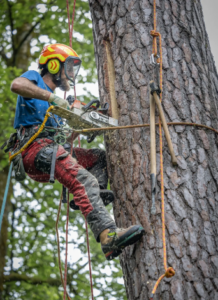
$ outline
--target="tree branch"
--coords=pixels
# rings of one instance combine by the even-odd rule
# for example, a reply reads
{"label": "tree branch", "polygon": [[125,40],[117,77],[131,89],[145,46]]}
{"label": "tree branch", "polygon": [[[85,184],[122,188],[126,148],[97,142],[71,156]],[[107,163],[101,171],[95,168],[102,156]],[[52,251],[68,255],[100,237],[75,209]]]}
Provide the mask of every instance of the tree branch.
{"label": "tree branch", "polygon": [[0,51],[0,54],[6,63],[8,65],[10,61],[10,60],[6,55],[3,49],[3,47]]}
{"label": "tree branch", "polygon": [[87,267],[85,266],[89,263],[87,262],[85,263],[78,268],[78,269],[73,272],[72,272],[70,277],[72,277],[72,279],[75,274],[76,274],[85,267]]}
{"label": "tree branch", "polygon": [[29,36],[33,31],[38,24],[44,19],[45,15],[43,15],[30,29],[26,34],[22,40],[21,41],[17,48],[15,49],[13,62],[15,63],[16,60],[16,56],[19,51],[21,47],[22,46]]}
{"label": "tree branch", "polygon": [[29,258],[30,254],[31,256],[30,252],[35,244],[36,241],[38,236],[39,231],[36,231],[35,234],[34,238],[30,244],[28,251],[28,254],[25,256],[24,263],[23,263],[25,271],[28,269],[24,266],[27,266],[27,262]]}
{"label": "tree branch", "polygon": [[10,275],[4,275],[3,277],[4,283],[15,281],[20,281],[27,282],[34,285],[43,284],[48,284],[52,286],[57,286],[61,285],[61,280],[59,279],[55,279],[51,278],[43,279],[39,277],[31,277],[26,275],[14,273],[10,273]]}
{"label": "tree branch", "polygon": [[[16,55],[19,51],[24,42],[26,41],[29,36],[40,22],[44,19],[47,14],[48,10],[30,29],[23,38],[16,49],[15,48],[16,52],[14,54],[14,61],[15,63]],[[50,5],[54,4],[56,0],[52,1],[50,1],[52,2],[48,4]]]}
{"label": "tree branch", "polygon": [[[43,279],[37,276],[33,277],[13,272],[8,275],[3,275],[3,280],[6,284],[9,282],[16,281],[25,282],[29,283],[33,285],[43,284],[47,284],[51,286],[60,286],[61,284],[61,280],[57,278],[58,279],[51,278]],[[68,280],[73,280],[73,276],[76,274],[83,268],[88,264],[88,262],[84,264],[77,270],[68,275]],[[77,292],[74,288],[73,291],[76,295]]]}
{"label": "tree branch", "polygon": [[7,0],[8,10],[10,23],[11,31],[11,38],[13,53],[15,53],[15,48],[14,41],[13,32],[14,28],[13,23],[12,12],[11,7],[12,9],[12,6],[8,0]]}

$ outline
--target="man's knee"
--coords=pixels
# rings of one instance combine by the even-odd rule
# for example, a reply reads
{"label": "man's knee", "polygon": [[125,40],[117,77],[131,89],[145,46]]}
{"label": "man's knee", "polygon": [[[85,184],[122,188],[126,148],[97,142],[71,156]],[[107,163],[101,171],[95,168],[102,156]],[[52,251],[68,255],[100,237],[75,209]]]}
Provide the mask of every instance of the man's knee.
{"label": "man's knee", "polygon": [[[50,174],[51,168],[52,157],[54,150],[54,144],[48,144],[48,145],[44,147],[37,153],[35,158],[34,161],[35,168],[40,171],[46,174]],[[70,154],[67,152],[62,148],[63,149],[58,149],[58,152],[56,158],[57,159],[59,160],[64,158],[68,156]]]}

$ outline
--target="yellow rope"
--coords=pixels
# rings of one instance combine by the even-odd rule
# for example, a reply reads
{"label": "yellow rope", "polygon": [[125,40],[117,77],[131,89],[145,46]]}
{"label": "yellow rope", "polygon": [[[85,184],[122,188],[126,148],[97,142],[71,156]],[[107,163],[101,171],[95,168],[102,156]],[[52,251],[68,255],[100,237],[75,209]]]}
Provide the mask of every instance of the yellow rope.
{"label": "yellow rope", "polygon": [[42,124],[41,125],[39,129],[30,139],[20,150],[11,156],[9,158],[10,164],[11,162],[16,156],[24,151],[37,137],[43,130],[45,126],[45,122],[46,123],[49,116],[51,115],[49,115],[50,109],[51,111],[54,107],[55,106],[50,106],[46,112],[45,117]]}

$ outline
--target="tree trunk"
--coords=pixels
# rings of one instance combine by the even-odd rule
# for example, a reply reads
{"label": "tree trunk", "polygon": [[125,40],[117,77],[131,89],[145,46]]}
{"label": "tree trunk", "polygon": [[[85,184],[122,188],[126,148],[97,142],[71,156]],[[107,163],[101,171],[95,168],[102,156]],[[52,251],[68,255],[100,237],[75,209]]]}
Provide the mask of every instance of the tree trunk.
{"label": "tree trunk", "polygon": [[[160,283],[154,299],[193,299],[218,299],[218,242],[216,237],[218,225],[218,158],[217,135],[212,131],[186,126],[170,126],[169,128],[179,167],[172,166],[166,141],[163,136],[164,182],[167,255],[168,266],[172,266],[176,272],[175,276]],[[164,273],[163,258],[161,211],[159,145],[158,129],[156,130],[157,140],[157,192],[156,203],[157,213],[153,217],[150,213],[151,206],[150,183],[150,144],[149,129],[118,130],[106,136],[106,146],[111,187],[115,194],[114,213],[117,225],[123,227],[141,223],[147,231],[141,242],[127,248],[120,257],[128,299],[148,299],[156,280]],[[202,9],[199,0],[163,0],[157,2],[157,30],[162,34],[163,62],[163,107],[167,120],[173,122],[195,122],[218,128],[217,108],[218,104],[218,78],[203,19]],[[89,0],[93,23],[93,29],[100,95],[102,103],[113,100],[108,85],[109,76],[106,47],[110,46],[115,70],[115,95],[118,107],[119,125],[149,123],[149,90],[148,85],[153,72],[149,64],[149,59],[152,52],[152,38],[149,33],[153,28],[153,0]]]}

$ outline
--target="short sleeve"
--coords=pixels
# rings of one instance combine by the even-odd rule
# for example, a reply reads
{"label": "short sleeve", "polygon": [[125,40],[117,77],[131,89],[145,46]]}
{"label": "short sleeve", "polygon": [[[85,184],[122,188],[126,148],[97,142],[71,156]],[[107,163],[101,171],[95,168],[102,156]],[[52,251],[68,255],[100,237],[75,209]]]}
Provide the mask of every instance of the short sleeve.
{"label": "short sleeve", "polygon": [[40,75],[37,71],[33,70],[29,70],[31,71],[28,71],[21,75],[20,77],[23,77],[31,81],[33,81],[37,84],[39,81]]}
{"label": "short sleeve", "polygon": [[[25,78],[31,81],[35,84],[38,85],[40,77],[40,75],[37,71],[31,70],[29,71],[28,71],[24,73],[19,77],[21,77]],[[26,100],[31,100],[31,98],[27,98],[23,97],[25,101]]]}

